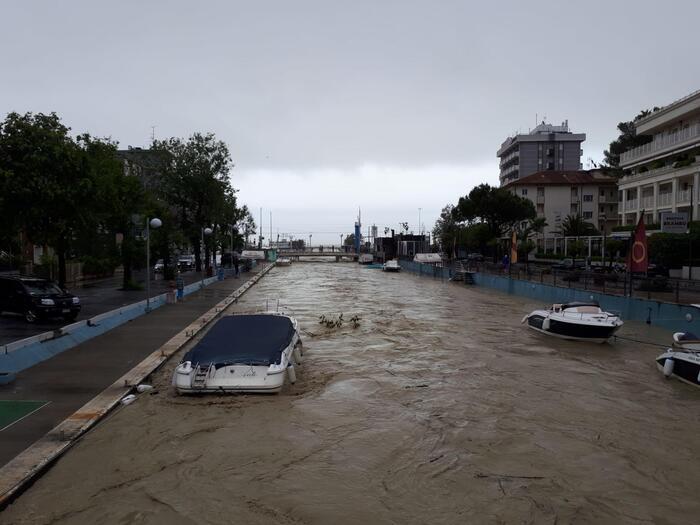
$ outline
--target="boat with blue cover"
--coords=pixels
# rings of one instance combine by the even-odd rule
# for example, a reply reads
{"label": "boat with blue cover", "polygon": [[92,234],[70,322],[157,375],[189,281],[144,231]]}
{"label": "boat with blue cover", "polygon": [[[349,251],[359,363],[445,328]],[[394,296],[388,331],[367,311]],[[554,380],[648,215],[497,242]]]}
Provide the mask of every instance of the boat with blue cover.
{"label": "boat with blue cover", "polygon": [[287,378],[293,384],[296,380],[296,368],[302,361],[302,344],[296,319],[280,313],[230,315],[222,317],[212,327],[185,355],[175,369],[172,382],[177,392],[181,394],[224,392],[277,393],[281,390]]}

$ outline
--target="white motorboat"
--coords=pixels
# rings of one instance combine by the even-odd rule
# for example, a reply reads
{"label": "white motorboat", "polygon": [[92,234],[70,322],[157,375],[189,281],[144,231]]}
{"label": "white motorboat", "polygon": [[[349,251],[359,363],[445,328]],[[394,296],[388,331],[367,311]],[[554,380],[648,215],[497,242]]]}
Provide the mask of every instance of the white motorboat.
{"label": "white motorboat", "polygon": [[383,265],[383,271],[392,272],[398,272],[402,269],[401,268],[397,260],[391,259],[393,260],[386,261]]}
{"label": "white motorboat", "polygon": [[361,264],[372,264],[374,260],[373,254],[369,253],[364,253],[359,255],[358,259],[358,263]]}
{"label": "white motorboat", "polygon": [[277,266],[281,266],[285,267],[287,266],[291,266],[292,262],[290,258],[282,257],[277,259],[276,264]]}
{"label": "white motorboat", "polygon": [[679,332],[673,334],[673,348],[670,348],[656,359],[657,366],[666,378],[674,377],[682,381],[695,386],[700,386],[700,339],[695,334]]}
{"label": "white motorboat", "polygon": [[197,344],[187,352],[175,369],[172,382],[178,393],[247,392],[278,393],[282,388],[287,377],[293,384],[296,380],[296,365],[301,363],[302,347],[297,321],[292,317],[278,313],[265,313],[225,316],[218,320]]}
{"label": "white motorboat", "polygon": [[565,339],[587,341],[602,343],[608,340],[623,324],[619,315],[603,311],[597,302],[573,302],[565,304],[555,304],[547,309],[535,310],[523,318],[522,323],[526,322],[530,328],[545,334]]}

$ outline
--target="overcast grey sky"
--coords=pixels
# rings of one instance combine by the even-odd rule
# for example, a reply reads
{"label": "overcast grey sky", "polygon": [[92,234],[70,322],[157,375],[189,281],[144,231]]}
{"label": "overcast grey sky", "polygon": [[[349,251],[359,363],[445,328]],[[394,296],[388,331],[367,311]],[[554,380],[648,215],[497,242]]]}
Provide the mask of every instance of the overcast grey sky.
{"label": "overcast grey sky", "polygon": [[0,114],[12,111],[57,112],[73,130],[117,139],[121,146],[148,146],[153,124],[158,138],[210,131],[228,143],[236,165],[232,181],[259,221],[259,207],[264,207],[264,231],[268,231],[269,210],[273,211],[273,230],[328,243],[339,240],[338,232],[350,232],[359,205],[363,209],[363,223],[396,228],[402,220],[417,228],[419,206],[426,229],[430,229],[441,208],[481,182],[498,184],[497,148],[508,135],[534,127],[536,114],[556,124],[567,119],[574,132],[585,132],[584,159],[600,160],[604,148],[616,135],[616,123],[631,118],[642,108],[663,105],[700,88],[700,41],[697,36],[700,2],[690,0],[547,2],[350,1],[168,2],[30,1],[0,3],[0,72]]}

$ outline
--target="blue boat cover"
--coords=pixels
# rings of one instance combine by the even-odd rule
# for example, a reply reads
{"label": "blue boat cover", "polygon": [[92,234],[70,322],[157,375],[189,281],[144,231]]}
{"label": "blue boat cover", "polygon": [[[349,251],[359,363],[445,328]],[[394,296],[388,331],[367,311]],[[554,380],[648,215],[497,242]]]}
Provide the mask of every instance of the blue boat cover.
{"label": "blue boat cover", "polygon": [[279,364],[281,360],[281,353],[292,341],[294,334],[294,329],[291,320],[287,317],[275,315],[234,315],[221,318],[191,350],[184,356],[182,361],[189,361],[200,366],[213,364],[217,367],[234,364],[259,365]]}

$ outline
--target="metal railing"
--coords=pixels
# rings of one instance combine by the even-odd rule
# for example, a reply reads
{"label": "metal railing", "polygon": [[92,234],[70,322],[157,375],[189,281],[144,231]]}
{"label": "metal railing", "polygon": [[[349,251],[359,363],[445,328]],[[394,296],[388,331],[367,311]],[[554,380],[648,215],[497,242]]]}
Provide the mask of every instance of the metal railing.
{"label": "metal railing", "polygon": [[597,292],[626,297],[635,297],[677,304],[700,304],[700,281],[659,276],[652,277],[634,276],[630,278],[629,274],[622,272],[603,271],[603,267],[596,267],[596,271],[582,269],[572,270],[562,270],[539,264],[513,264],[507,270],[500,264],[484,262],[469,265],[468,269],[485,273],[556,286]]}
{"label": "metal railing", "polygon": [[666,150],[694,140],[700,140],[700,124],[695,124],[671,134],[666,134],[662,137],[621,154],[620,159],[621,164],[629,163],[640,158],[662,152]]}
{"label": "metal railing", "polygon": [[677,198],[676,202],[679,203],[689,203],[691,199],[691,191],[693,190],[688,189],[686,190],[681,190],[677,192]]}
{"label": "metal railing", "polygon": [[666,193],[659,193],[657,200],[657,207],[668,206],[672,205],[672,195],[671,191]]}

